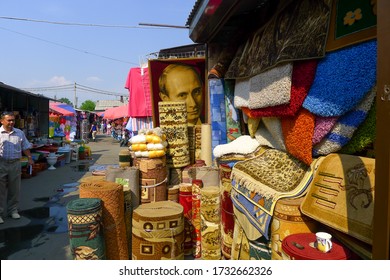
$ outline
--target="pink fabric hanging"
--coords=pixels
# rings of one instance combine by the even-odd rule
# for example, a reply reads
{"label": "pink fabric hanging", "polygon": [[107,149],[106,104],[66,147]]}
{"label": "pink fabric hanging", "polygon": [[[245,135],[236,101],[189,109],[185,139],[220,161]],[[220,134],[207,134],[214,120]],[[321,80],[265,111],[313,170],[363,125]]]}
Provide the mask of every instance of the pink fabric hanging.
{"label": "pink fabric hanging", "polygon": [[148,68],[143,68],[137,67],[135,68],[131,68],[126,81],[125,88],[129,90],[129,109],[128,107],[130,117],[143,117],[152,116],[152,112],[150,90],[150,83],[149,79]]}

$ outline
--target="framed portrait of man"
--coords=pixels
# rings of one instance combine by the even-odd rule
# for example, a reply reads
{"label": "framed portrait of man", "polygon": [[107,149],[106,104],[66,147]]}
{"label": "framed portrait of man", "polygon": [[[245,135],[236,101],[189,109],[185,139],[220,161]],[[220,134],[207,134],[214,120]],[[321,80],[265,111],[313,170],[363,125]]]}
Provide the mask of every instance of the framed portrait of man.
{"label": "framed portrait of man", "polygon": [[148,61],[148,65],[150,80],[151,94],[151,98],[153,114],[153,123],[154,127],[159,127],[159,116],[158,103],[161,101],[185,101],[187,109],[187,119],[189,125],[195,125],[207,123],[208,97],[206,93],[207,89],[205,79],[206,75],[205,58],[175,58],[173,59],[152,59]]}

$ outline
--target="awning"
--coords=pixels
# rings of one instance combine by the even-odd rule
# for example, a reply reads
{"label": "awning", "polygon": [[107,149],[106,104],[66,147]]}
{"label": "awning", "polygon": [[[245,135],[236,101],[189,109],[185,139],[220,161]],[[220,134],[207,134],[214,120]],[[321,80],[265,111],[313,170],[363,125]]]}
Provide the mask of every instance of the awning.
{"label": "awning", "polygon": [[57,113],[64,116],[72,116],[76,114],[75,110],[72,106],[65,103],[56,102],[50,101],[49,104],[49,110],[55,113]]}
{"label": "awning", "polygon": [[128,104],[125,105],[116,107],[109,108],[104,111],[104,119],[116,119],[124,117],[129,117],[128,106]]}

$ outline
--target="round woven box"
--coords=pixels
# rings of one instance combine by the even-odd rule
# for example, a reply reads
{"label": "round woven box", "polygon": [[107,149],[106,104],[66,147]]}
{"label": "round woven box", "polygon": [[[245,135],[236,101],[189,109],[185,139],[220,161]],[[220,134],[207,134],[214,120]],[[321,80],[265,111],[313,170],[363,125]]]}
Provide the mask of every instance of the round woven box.
{"label": "round woven box", "polygon": [[133,211],[132,224],[132,260],[153,260],[184,259],[183,243],[184,241],[184,229],[183,206],[177,203],[170,201],[161,201],[153,203],[142,204]]}

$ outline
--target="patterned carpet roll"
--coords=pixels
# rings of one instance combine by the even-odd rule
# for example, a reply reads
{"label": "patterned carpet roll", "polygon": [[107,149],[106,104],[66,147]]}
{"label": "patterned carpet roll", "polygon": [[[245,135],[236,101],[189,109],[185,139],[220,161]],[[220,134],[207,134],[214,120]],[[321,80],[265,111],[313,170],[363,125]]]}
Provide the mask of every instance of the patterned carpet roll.
{"label": "patterned carpet roll", "polygon": [[299,198],[287,199],[286,198],[278,200],[275,206],[272,223],[271,224],[271,243],[272,251],[271,256],[272,260],[282,260],[282,245],[283,239],[289,235],[297,233],[303,233],[316,232],[318,225],[316,221],[302,214],[300,210],[300,205],[303,201],[303,197]]}
{"label": "patterned carpet roll", "polygon": [[201,141],[202,137],[201,130],[202,126],[200,125],[195,125],[195,160],[200,159],[202,158],[200,156],[201,152]]}
{"label": "patterned carpet roll", "polygon": [[106,259],[105,245],[103,233],[102,216],[102,209],[101,200],[97,198],[81,198],[70,201],[67,205],[67,211],[68,227],[70,242],[70,246],[73,257],[76,260],[102,260]]}
{"label": "patterned carpet roll", "polygon": [[218,186],[208,186],[210,187],[205,187],[200,190],[201,194],[200,212],[201,216],[201,256],[203,260],[221,260],[221,231],[220,224],[221,220],[220,213],[220,190]]}
{"label": "patterned carpet roll", "polygon": [[234,222],[233,204],[231,198],[231,191],[232,187],[230,178],[231,172],[231,167],[226,164],[222,164],[219,166],[220,172],[220,176],[221,180],[220,184],[221,188],[221,215],[222,237],[222,253],[225,259],[231,259],[231,252],[233,240]]}
{"label": "patterned carpet roll", "polygon": [[190,164],[191,164],[196,161],[195,160],[196,141],[195,126],[188,126],[188,134],[189,146],[190,160]]}
{"label": "patterned carpet roll", "polygon": [[200,159],[204,160],[207,166],[211,166],[212,164],[212,129],[210,124],[202,124],[201,127],[201,133],[202,137],[201,142],[201,148]]}
{"label": "patterned carpet roll", "polygon": [[184,208],[179,204],[171,201],[160,201],[152,203],[140,205],[133,213],[133,224],[132,239],[133,243],[132,256],[132,260],[163,260],[184,259],[183,245],[184,239],[184,225],[183,212]]}
{"label": "patterned carpet roll", "polygon": [[193,246],[192,241],[193,228],[192,221],[192,184],[190,183],[183,183],[179,184],[179,203],[183,206],[184,210],[183,209],[184,217],[184,254],[187,255],[192,255]]}
{"label": "patterned carpet roll", "polygon": [[200,212],[201,194],[201,190],[203,187],[203,182],[200,180],[193,180],[192,183],[192,222],[194,229],[194,233],[192,237],[193,243],[193,254],[194,258],[200,258],[201,256],[201,217]]}
{"label": "patterned carpet roll", "polygon": [[167,191],[167,200],[168,200],[179,203],[179,185],[169,185]]}
{"label": "patterned carpet roll", "polygon": [[232,251],[231,258],[233,260],[248,260],[250,259],[249,254],[249,242],[245,234],[244,230],[237,219],[235,219],[233,235]]}
{"label": "patterned carpet roll", "polygon": [[167,187],[168,173],[166,165],[166,156],[158,158],[134,158],[134,166],[139,168],[140,172],[141,190],[141,204],[160,201],[163,201],[167,199]]}
{"label": "patterned carpet roll", "polygon": [[124,205],[124,197],[123,186],[113,182],[102,181],[100,182],[84,183],[80,184],[79,192],[80,198],[98,198],[102,200],[102,211],[104,231],[106,254],[107,259],[112,260],[128,260],[129,258],[124,211],[124,207],[118,207]]}
{"label": "patterned carpet roll", "polygon": [[124,167],[131,166],[131,155],[129,149],[122,149],[119,153],[119,165],[120,167]]}
{"label": "patterned carpet roll", "polygon": [[119,183],[125,187],[128,186],[131,191],[131,207],[136,208],[140,203],[140,192],[139,169],[135,167],[126,167],[122,168],[112,167],[109,166],[106,171],[106,178],[105,176],[106,181]]}
{"label": "patterned carpet roll", "polygon": [[167,166],[172,167],[178,168],[186,166],[190,164],[189,142],[188,135],[187,111],[185,102],[158,102],[159,118],[160,126],[167,138],[168,145],[167,150]]}

